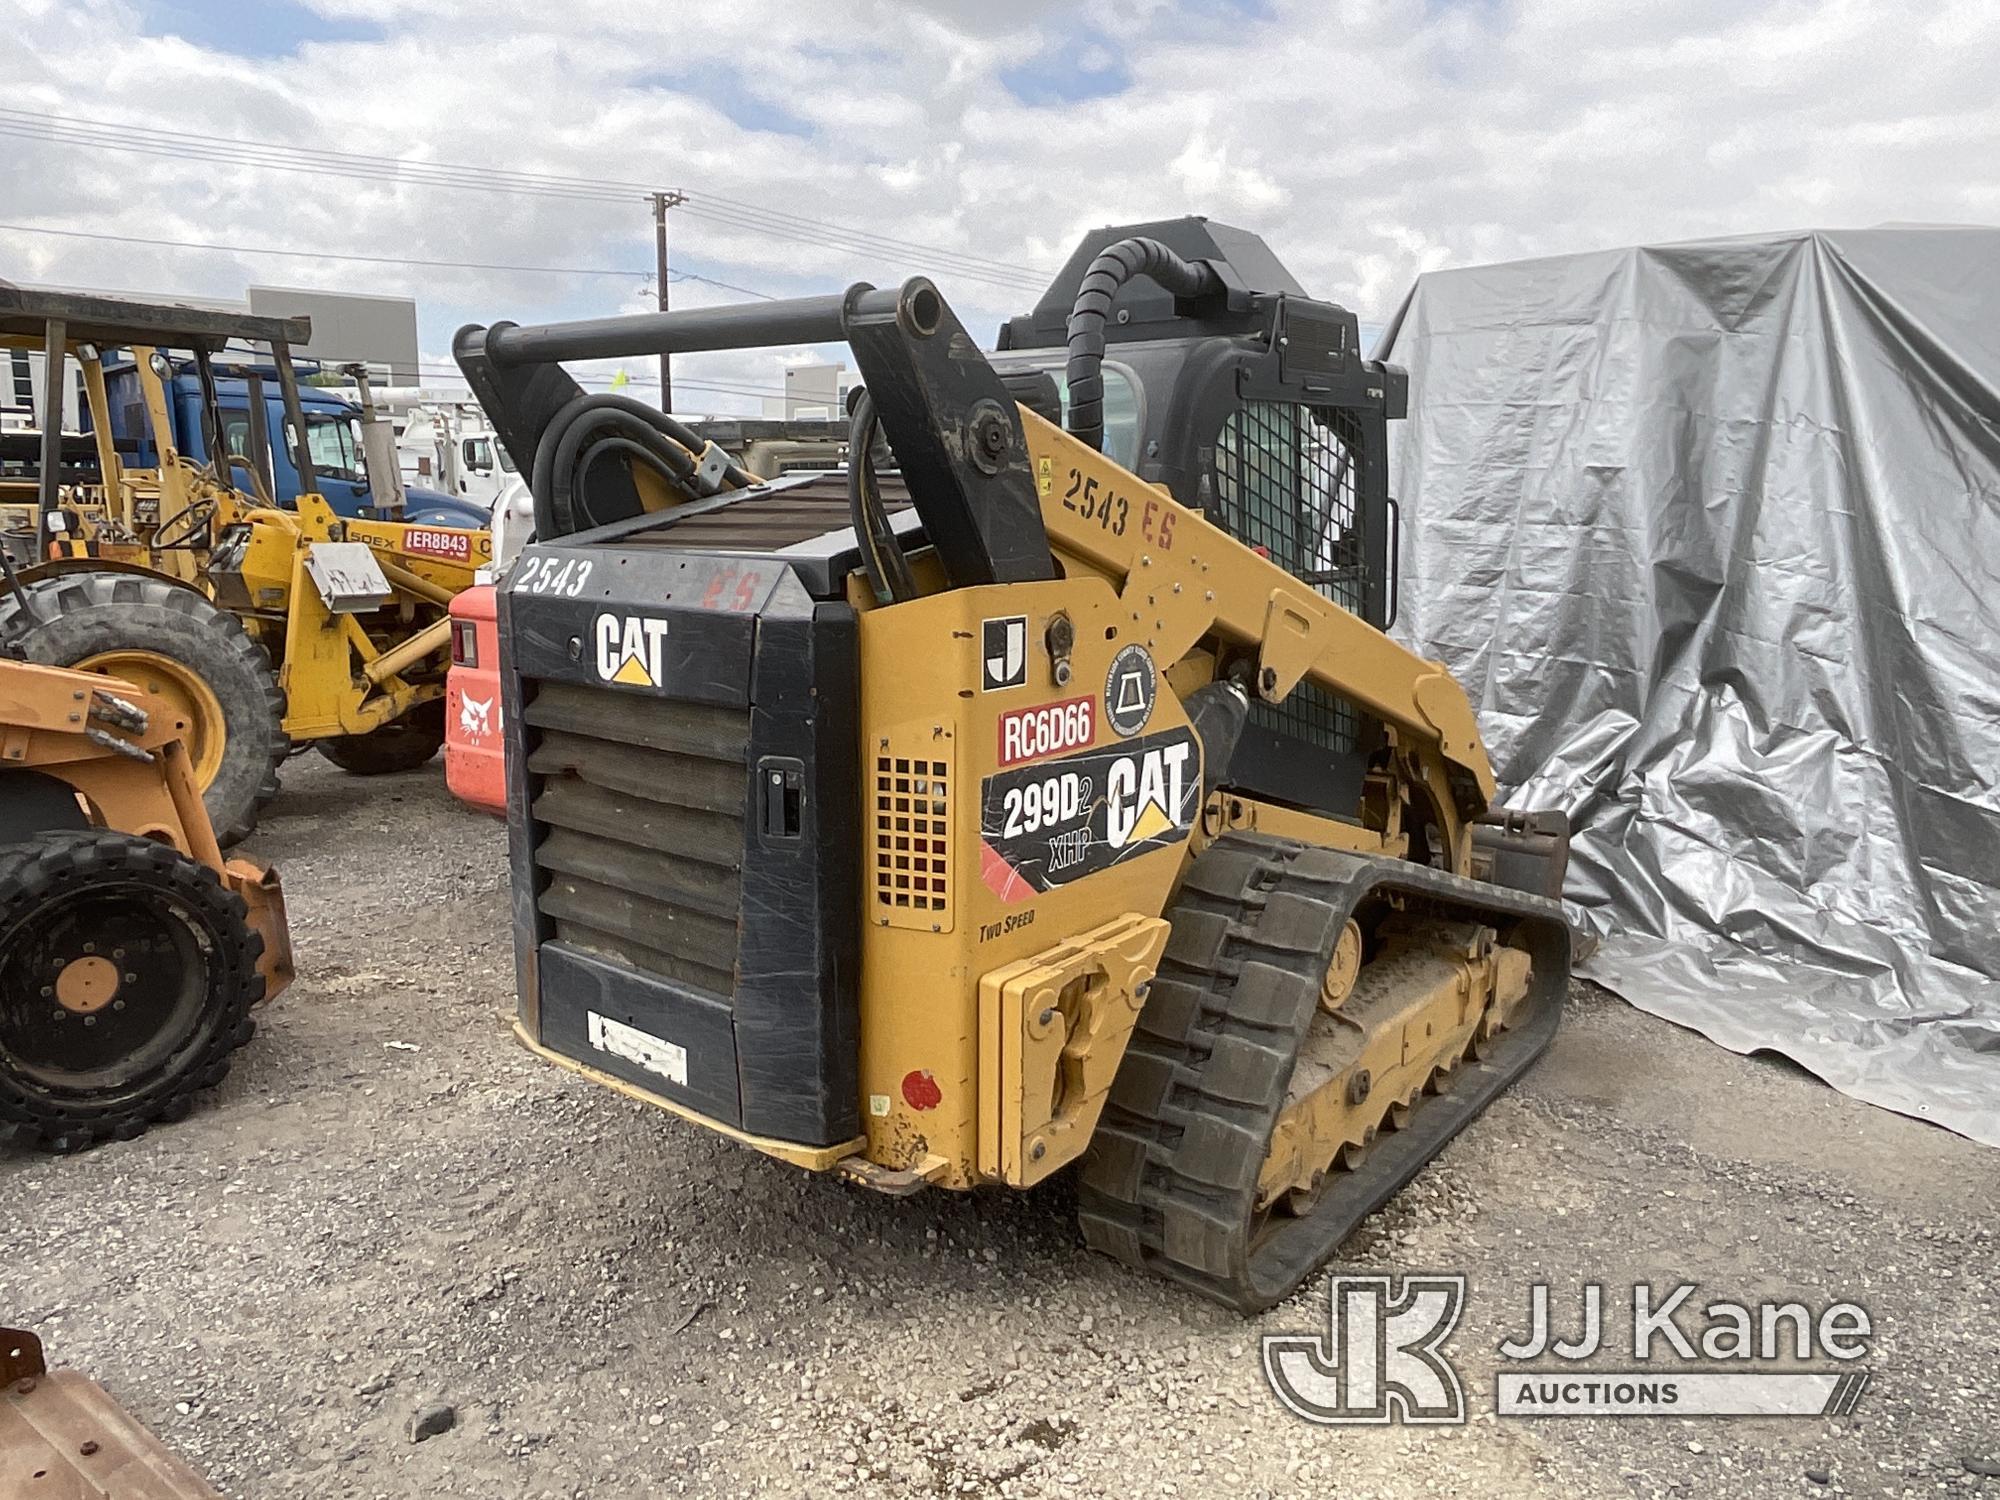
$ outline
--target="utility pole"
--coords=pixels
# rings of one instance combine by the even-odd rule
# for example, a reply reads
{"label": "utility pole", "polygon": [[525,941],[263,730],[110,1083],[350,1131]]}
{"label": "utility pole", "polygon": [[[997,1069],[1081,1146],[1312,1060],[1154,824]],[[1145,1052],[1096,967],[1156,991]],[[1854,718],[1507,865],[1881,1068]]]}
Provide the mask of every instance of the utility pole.
{"label": "utility pole", "polygon": [[[686,194],[678,191],[659,191],[650,195],[653,207],[656,236],[656,262],[657,304],[660,311],[669,311],[669,267],[667,210],[686,201]],[[672,396],[669,354],[662,352],[659,357],[660,404],[662,412],[672,412]]]}

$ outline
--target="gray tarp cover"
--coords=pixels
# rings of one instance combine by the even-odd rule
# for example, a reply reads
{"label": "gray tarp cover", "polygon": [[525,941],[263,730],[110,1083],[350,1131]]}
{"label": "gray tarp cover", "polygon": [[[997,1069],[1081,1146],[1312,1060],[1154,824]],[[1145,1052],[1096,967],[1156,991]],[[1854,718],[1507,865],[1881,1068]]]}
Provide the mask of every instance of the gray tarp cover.
{"label": "gray tarp cover", "polygon": [[1608,938],[1583,971],[1637,1004],[1739,1051],[1775,1049],[1850,1094],[2000,1145],[2000,230],[1891,226],[1628,249],[1424,275],[1383,335],[1382,352],[1411,371],[1411,413],[1396,437],[1403,554],[1400,635],[1456,672],[1479,710],[1503,789],[1516,806],[1566,808],[1577,830],[1567,895]]}

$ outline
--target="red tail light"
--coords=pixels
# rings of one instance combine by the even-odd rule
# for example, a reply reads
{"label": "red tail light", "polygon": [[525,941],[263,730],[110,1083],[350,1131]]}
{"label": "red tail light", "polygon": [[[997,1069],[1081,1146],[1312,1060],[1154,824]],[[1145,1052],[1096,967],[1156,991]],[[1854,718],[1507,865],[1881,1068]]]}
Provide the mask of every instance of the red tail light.
{"label": "red tail light", "polygon": [[467,620],[453,621],[451,634],[452,648],[453,665],[476,669],[478,665],[477,634],[475,622]]}

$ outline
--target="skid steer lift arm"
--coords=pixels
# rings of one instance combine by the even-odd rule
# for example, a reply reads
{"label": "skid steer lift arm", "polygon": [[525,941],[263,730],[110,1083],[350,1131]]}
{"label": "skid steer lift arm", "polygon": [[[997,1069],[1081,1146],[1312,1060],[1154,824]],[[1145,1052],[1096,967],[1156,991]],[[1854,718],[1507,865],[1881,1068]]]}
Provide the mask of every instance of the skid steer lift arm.
{"label": "skid steer lift arm", "polygon": [[496,416],[496,429],[523,472],[535,474],[543,440],[556,416],[583,393],[555,361],[844,340],[849,344],[928,535],[952,586],[1030,581],[1054,574],[1017,408],[993,369],[931,282],[916,277],[894,292],[858,285],[845,294],[536,327],[465,328],[454,348],[469,383]]}
{"label": "skid steer lift arm", "polygon": [[[1120,591],[1120,604],[1160,661],[1178,661],[1211,634],[1246,649],[1254,662],[1249,690],[1266,703],[1281,703],[1306,679],[1339,694],[1396,729],[1426,784],[1435,777],[1439,833],[1454,847],[1461,829],[1485,813],[1495,793],[1494,777],[1467,695],[1442,664],[1421,658],[1154,487],[1138,483],[1109,459],[1030,411],[1023,416],[1033,463],[1053,487],[1043,510],[1050,537],[1072,572],[1079,564],[1098,571]],[[1062,497],[1088,491],[1093,505],[1126,516],[1121,533],[1086,516]]]}

